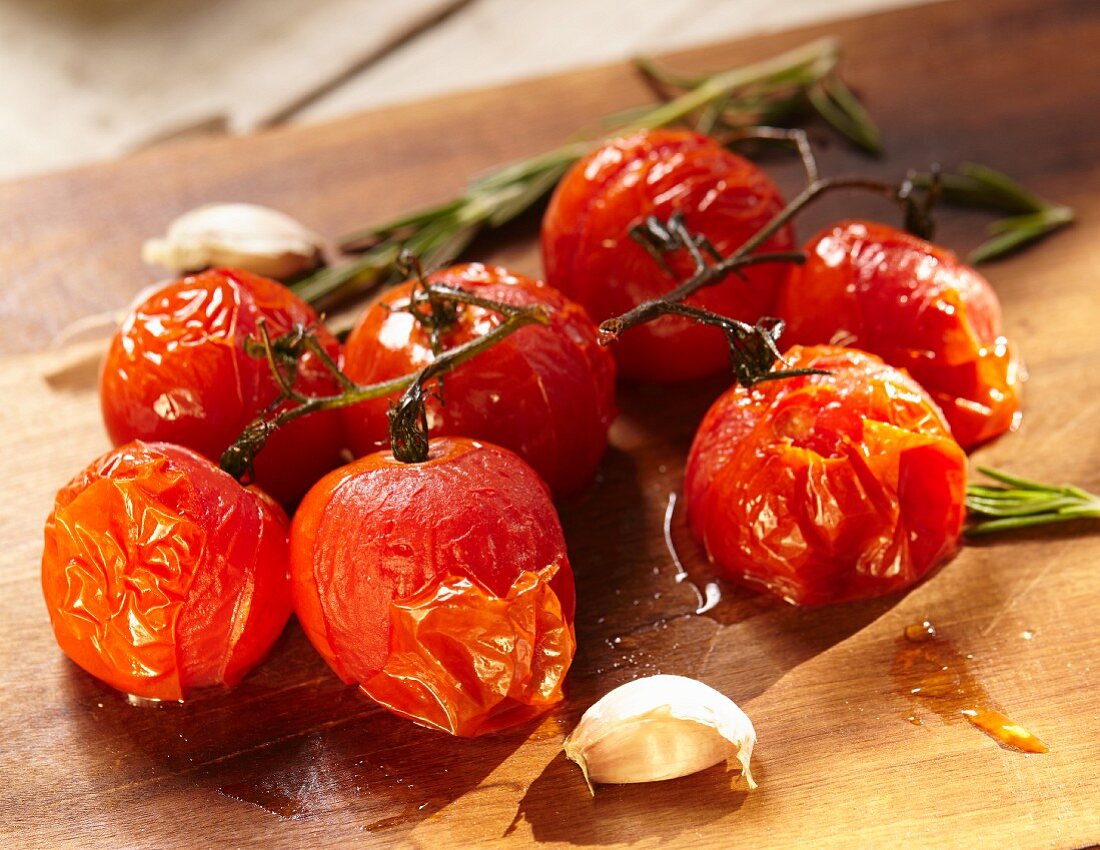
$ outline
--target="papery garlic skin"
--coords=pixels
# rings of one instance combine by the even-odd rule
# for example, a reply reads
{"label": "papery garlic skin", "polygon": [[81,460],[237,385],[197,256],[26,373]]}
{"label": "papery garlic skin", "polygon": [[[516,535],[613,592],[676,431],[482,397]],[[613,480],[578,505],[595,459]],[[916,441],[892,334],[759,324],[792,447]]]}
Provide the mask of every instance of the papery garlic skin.
{"label": "papery garlic skin", "polygon": [[267,207],[243,203],[206,204],[180,216],[169,225],[165,238],[147,240],[142,247],[142,258],[146,263],[181,272],[197,271],[212,266],[230,266],[279,280],[288,280],[316,268],[322,260],[322,239],[289,216]]}
{"label": "papery garlic skin", "polygon": [[632,681],[611,691],[589,708],[564,743],[565,755],[581,767],[589,783],[623,784],[664,780],[689,775],[736,756],[742,767],[742,773],[750,789],[757,787],[748,765],[757,737],[751,721],[732,700],[702,682],[681,676],[657,675]]}

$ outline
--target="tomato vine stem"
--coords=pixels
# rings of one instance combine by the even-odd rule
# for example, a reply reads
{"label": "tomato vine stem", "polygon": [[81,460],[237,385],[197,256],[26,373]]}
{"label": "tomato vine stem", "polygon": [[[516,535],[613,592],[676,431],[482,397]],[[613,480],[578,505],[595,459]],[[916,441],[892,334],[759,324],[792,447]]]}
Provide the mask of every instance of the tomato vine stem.
{"label": "tomato vine stem", "polygon": [[785,325],[777,318],[763,317],[753,326],[683,303],[700,289],[718,284],[752,264],[774,262],[804,263],[805,255],[800,252],[753,253],[798,214],[827,193],[847,188],[876,193],[903,206],[907,229],[927,238],[932,232],[931,208],[939,197],[939,187],[934,169],[924,198],[917,200],[913,181],[909,178],[897,184],[858,176],[821,177],[813,151],[803,130],[775,128],[753,128],[735,133],[730,140],[757,139],[792,143],[803,162],[807,183],[800,193],[730,255],[724,258],[703,235],[690,233],[681,214],[676,213],[665,222],[652,216],[631,230],[631,235],[671,277],[675,277],[665,256],[686,250],[693,264],[692,274],[661,297],[642,302],[621,315],[607,319],[599,327],[601,345],[611,344],[630,328],[667,315],[678,315],[723,329],[730,347],[731,364],[737,381],[747,386],[763,381],[806,374],[804,370],[771,370],[775,363],[783,360],[776,343]]}
{"label": "tomato vine stem", "polygon": [[[428,385],[523,327],[534,324],[547,324],[549,317],[541,306],[516,306],[495,301],[449,286],[427,283],[412,294],[407,310],[414,311],[420,306],[443,301],[480,307],[500,314],[503,321],[485,334],[438,354],[432,362],[419,371],[385,381],[367,385],[357,384],[342,371],[308,327],[298,325],[287,334],[272,339],[262,318],[258,325],[259,339],[245,349],[251,354],[265,359],[281,392],[265,412],[248,424],[234,443],[225,450],[220,459],[222,469],[242,481],[251,481],[255,459],[273,433],[292,420],[317,412],[345,407],[405,391],[390,410],[391,444],[395,457],[409,463],[422,462],[428,457],[428,436],[425,406]],[[341,386],[340,393],[326,396],[308,396],[295,389],[299,361],[308,353],[313,354]]]}

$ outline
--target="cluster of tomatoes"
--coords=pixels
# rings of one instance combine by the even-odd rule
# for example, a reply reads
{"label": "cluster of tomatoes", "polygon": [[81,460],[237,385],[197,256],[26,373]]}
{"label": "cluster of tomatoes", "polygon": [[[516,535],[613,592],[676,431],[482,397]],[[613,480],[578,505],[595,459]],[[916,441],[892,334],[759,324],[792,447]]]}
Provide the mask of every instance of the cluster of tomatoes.
{"label": "cluster of tomatoes", "polygon": [[[544,220],[542,243],[548,284],[479,263],[453,267],[428,279],[502,304],[542,307],[549,320],[517,331],[452,372],[425,412],[432,438],[427,461],[404,464],[387,450],[387,410],[394,397],[310,413],[276,431],[256,460],[254,485],[244,486],[214,462],[252,420],[288,405],[287,380],[296,397],[337,396],[347,380],[372,385],[417,371],[444,351],[487,334],[503,320],[499,311],[462,303],[429,328],[414,308],[416,281],[390,289],[370,304],[342,347],[307,305],[275,282],[241,271],[215,268],[145,293],[116,334],[103,365],[99,397],[114,448],[61,489],[47,525],[42,584],[57,640],[78,665],[127,694],[179,700],[196,687],[234,684],[265,656],[292,613],[336,674],[391,710],[452,734],[475,735],[524,721],[558,702],[575,647],[573,578],[553,500],[583,490],[599,463],[615,413],[615,378],[686,380],[728,368],[729,347],[721,331],[669,316],[627,332],[612,354],[600,346],[595,323],[666,292],[689,267],[685,256],[663,269],[627,235],[633,223],[678,212],[722,254],[735,250],[783,208],[779,192],[759,169],[703,135],[658,130],[608,142],[578,164],[558,187]],[[985,281],[941,249],[881,225],[848,221],[811,239],[801,268],[763,265],[697,293],[690,303],[745,321],[780,314],[799,344],[784,355],[788,365],[815,373],[728,390],[707,414],[690,453],[684,484],[691,526],[714,562],[731,576],[805,605],[877,595],[910,585],[955,551],[963,518],[966,449],[1008,428],[1018,408],[1016,359],[1001,333],[997,301]],[[319,344],[283,372],[256,351],[257,338],[291,333],[306,326]],[[790,250],[794,234],[784,226],[761,249]]]}

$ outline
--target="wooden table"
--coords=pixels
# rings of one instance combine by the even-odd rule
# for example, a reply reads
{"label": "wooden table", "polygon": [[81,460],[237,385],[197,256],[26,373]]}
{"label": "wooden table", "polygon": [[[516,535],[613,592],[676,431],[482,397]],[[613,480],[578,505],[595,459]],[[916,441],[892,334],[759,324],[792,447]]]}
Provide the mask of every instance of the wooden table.
{"label": "wooden table", "polygon": [[[53,642],[37,584],[42,525],[57,487],[106,447],[94,397],[94,366],[70,363],[67,354],[27,354],[74,317],[121,304],[151,276],[138,260],[138,244],[178,212],[209,199],[242,199],[274,204],[330,235],[444,195],[481,167],[544,149],[610,110],[641,101],[646,92],[626,67],[610,67],[304,128],[146,153],[115,164],[0,186],[3,350],[0,366],[7,492],[0,522],[0,710],[4,719],[0,840],[6,846],[469,846],[546,843],[643,847],[1079,847],[1100,841],[1099,537],[1069,526],[970,547],[929,581],[902,597],[803,611],[720,582],[721,603],[698,616],[693,588],[678,581],[660,529],[696,421],[722,385],[622,388],[622,410],[598,481],[585,496],[560,506],[578,579],[578,654],[567,704],[535,726],[476,741],[448,740],[381,712],[338,682],[292,624],[266,662],[232,694],[204,693],[182,706],[134,707],[66,661]],[[684,69],[712,68],[763,57],[828,31],[844,40],[848,73],[883,127],[889,158],[870,162],[834,145],[823,156],[824,169],[898,176],[907,166],[975,160],[1006,170],[1040,193],[1077,207],[1080,223],[1026,254],[987,269],[1031,370],[1023,428],[981,452],[978,459],[1031,476],[1100,488],[1100,307],[1095,280],[1100,273],[1100,6],[1088,0],[980,0],[943,4],[694,51],[675,60]],[[761,738],[753,767],[761,789],[746,794],[718,769],[664,784],[602,788],[594,799],[560,752],[561,740],[585,707],[614,684],[657,671],[699,676],[731,696],[751,714]],[[936,623],[993,702],[1049,743],[1050,753],[1029,757],[1002,749],[963,722],[948,723],[913,703],[894,665],[901,630],[928,617]],[[477,252],[537,272],[533,216]],[[981,239],[982,217],[947,211],[941,218],[941,240],[964,251]],[[870,201],[845,197],[823,205],[799,224],[801,234],[843,214],[893,214]],[[697,587],[716,581],[676,514],[671,533]],[[798,187],[797,165],[778,158],[765,163],[788,192]]]}

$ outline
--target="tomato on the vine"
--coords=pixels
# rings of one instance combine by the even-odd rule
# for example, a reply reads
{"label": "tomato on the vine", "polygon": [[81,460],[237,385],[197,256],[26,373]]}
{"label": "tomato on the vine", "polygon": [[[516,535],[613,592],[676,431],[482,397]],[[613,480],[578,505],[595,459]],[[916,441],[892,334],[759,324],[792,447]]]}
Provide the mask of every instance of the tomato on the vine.
{"label": "tomato on the vine", "polygon": [[[577,492],[589,482],[605,449],[608,429],[616,414],[614,394],[614,360],[597,342],[597,330],[582,308],[542,282],[500,268],[473,263],[438,271],[428,277],[428,282],[458,288],[490,300],[520,307],[540,305],[547,310],[548,324],[525,327],[445,376],[440,396],[428,398],[427,413],[432,433],[483,439],[516,452],[542,476],[557,497]],[[433,361],[432,329],[406,309],[418,284],[413,280],[386,291],[367,308],[347,340],[344,371],[361,385],[379,382],[417,371]],[[363,455],[388,445],[387,410],[397,394],[343,409],[346,438],[357,455]],[[439,351],[447,350],[485,335],[504,321],[499,314],[482,306],[455,303],[451,315],[439,319]]]}
{"label": "tomato on the vine", "polygon": [[[259,341],[259,323],[262,318],[272,339],[292,331],[296,325],[309,326],[334,362],[339,359],[339,344],[318,321],[317,313],[280,283],[241,270],[214,269],[157,287],[134,306],[111,342],[100,376],[100,401],[107,432],[116,446],[134,439],[164,441],[187,446],[216,461],[244,428],[278,398],[280,390],[266,360],[246,352],[246,340]],[[256,483],[285,505],[292,505],[312,483],[337,464],[342,441],[339,416],[324,410],[288,424],[273,435],[255,461]],[[307,395],[326,395],[338,391],[338,383],[312,351],[298,360],[295,388]]]}
{"label": "tomato on the vine", "polygon": [[462,438],[432,439],[428,461],[405,464],[386,452],[373,453],[327,475],[304,497],[291,528],[291,575],[295,610],[310,640],[340,678],[398,714],[455,735],[473,736],[520,723],[547,710],[562,698],[562,684],[573,655],[574,584],[562,531],[545,484],[522,459],[502,448]]}
{"label": "tomato on the vine", "polygon": [[291,611],[287,541],[288,521],[281,509],[262,493],[245,487],[203,457],[181,446],[133,441],[100,457],[59,491],[46,525],[42,573],[43,592],[57,642],[69,657],[88,672],[124,693],[161,700],[181,700],[194,688],[221,685],[231,687],[264,657],[288,620]]}
{"label": "tomato on the vine", "polygon": [[[666,219],[679,212],[692,232],[704,236],[725,256],[741,246],[781,210],[784,202],[775,186],[756,165],[729,151],[707,135],[681,130],[652,130],[609,141],[577,163],[558,185],[543,220],[541,240],[547,282],[584,305],[597,323],[666,293],[677,284],[628,233],[650,216]],[[692,379],[728,368],[728,346],[722,331],[678,317],[665,317],[625,333],[614,348],[621,375],[636,379],[668,381]],[[693,295],[686,303],[751,323],[770,313],[786,269],[780,264],[746,267],[743,279],[734,275]],[[760,252],[785,251],[793,246],[793,232],[785,225],[762,245]],[[668,259],[679,280],[689,275],[693,266],[685,250]]]}
{"label": "tomato on the vine", "polygon": [[713,562],[732,578],[797,604],[812,605],[878,596],[910,586],[956,552],[964,516],[966,457],[949,432],[938,408],[912,378],[869,353],[831,346],[795,347],[785,354],[789,368],[826,370],[828,374],[795,377],[762,383],[750,388],[735,386],[717,400],[706,415],[692,445],[684,477],[689,523]]}
{"label": "tomato on the vine", "polygon": [[806,244],[807,263],[793,268],[779,298],[778,314],[787,321],[786,342],[805,345],[834,342],[872,352],[894,366],[905,368],[929,393],[942,410],[958,442],[968,450],[1012,428],[1020,408],[1020,365],[1015,348],[1003,335],[1000,305],[995,293],[984,278],[949,251],[887,225],[864,221],[846,221],[820,232]]}

